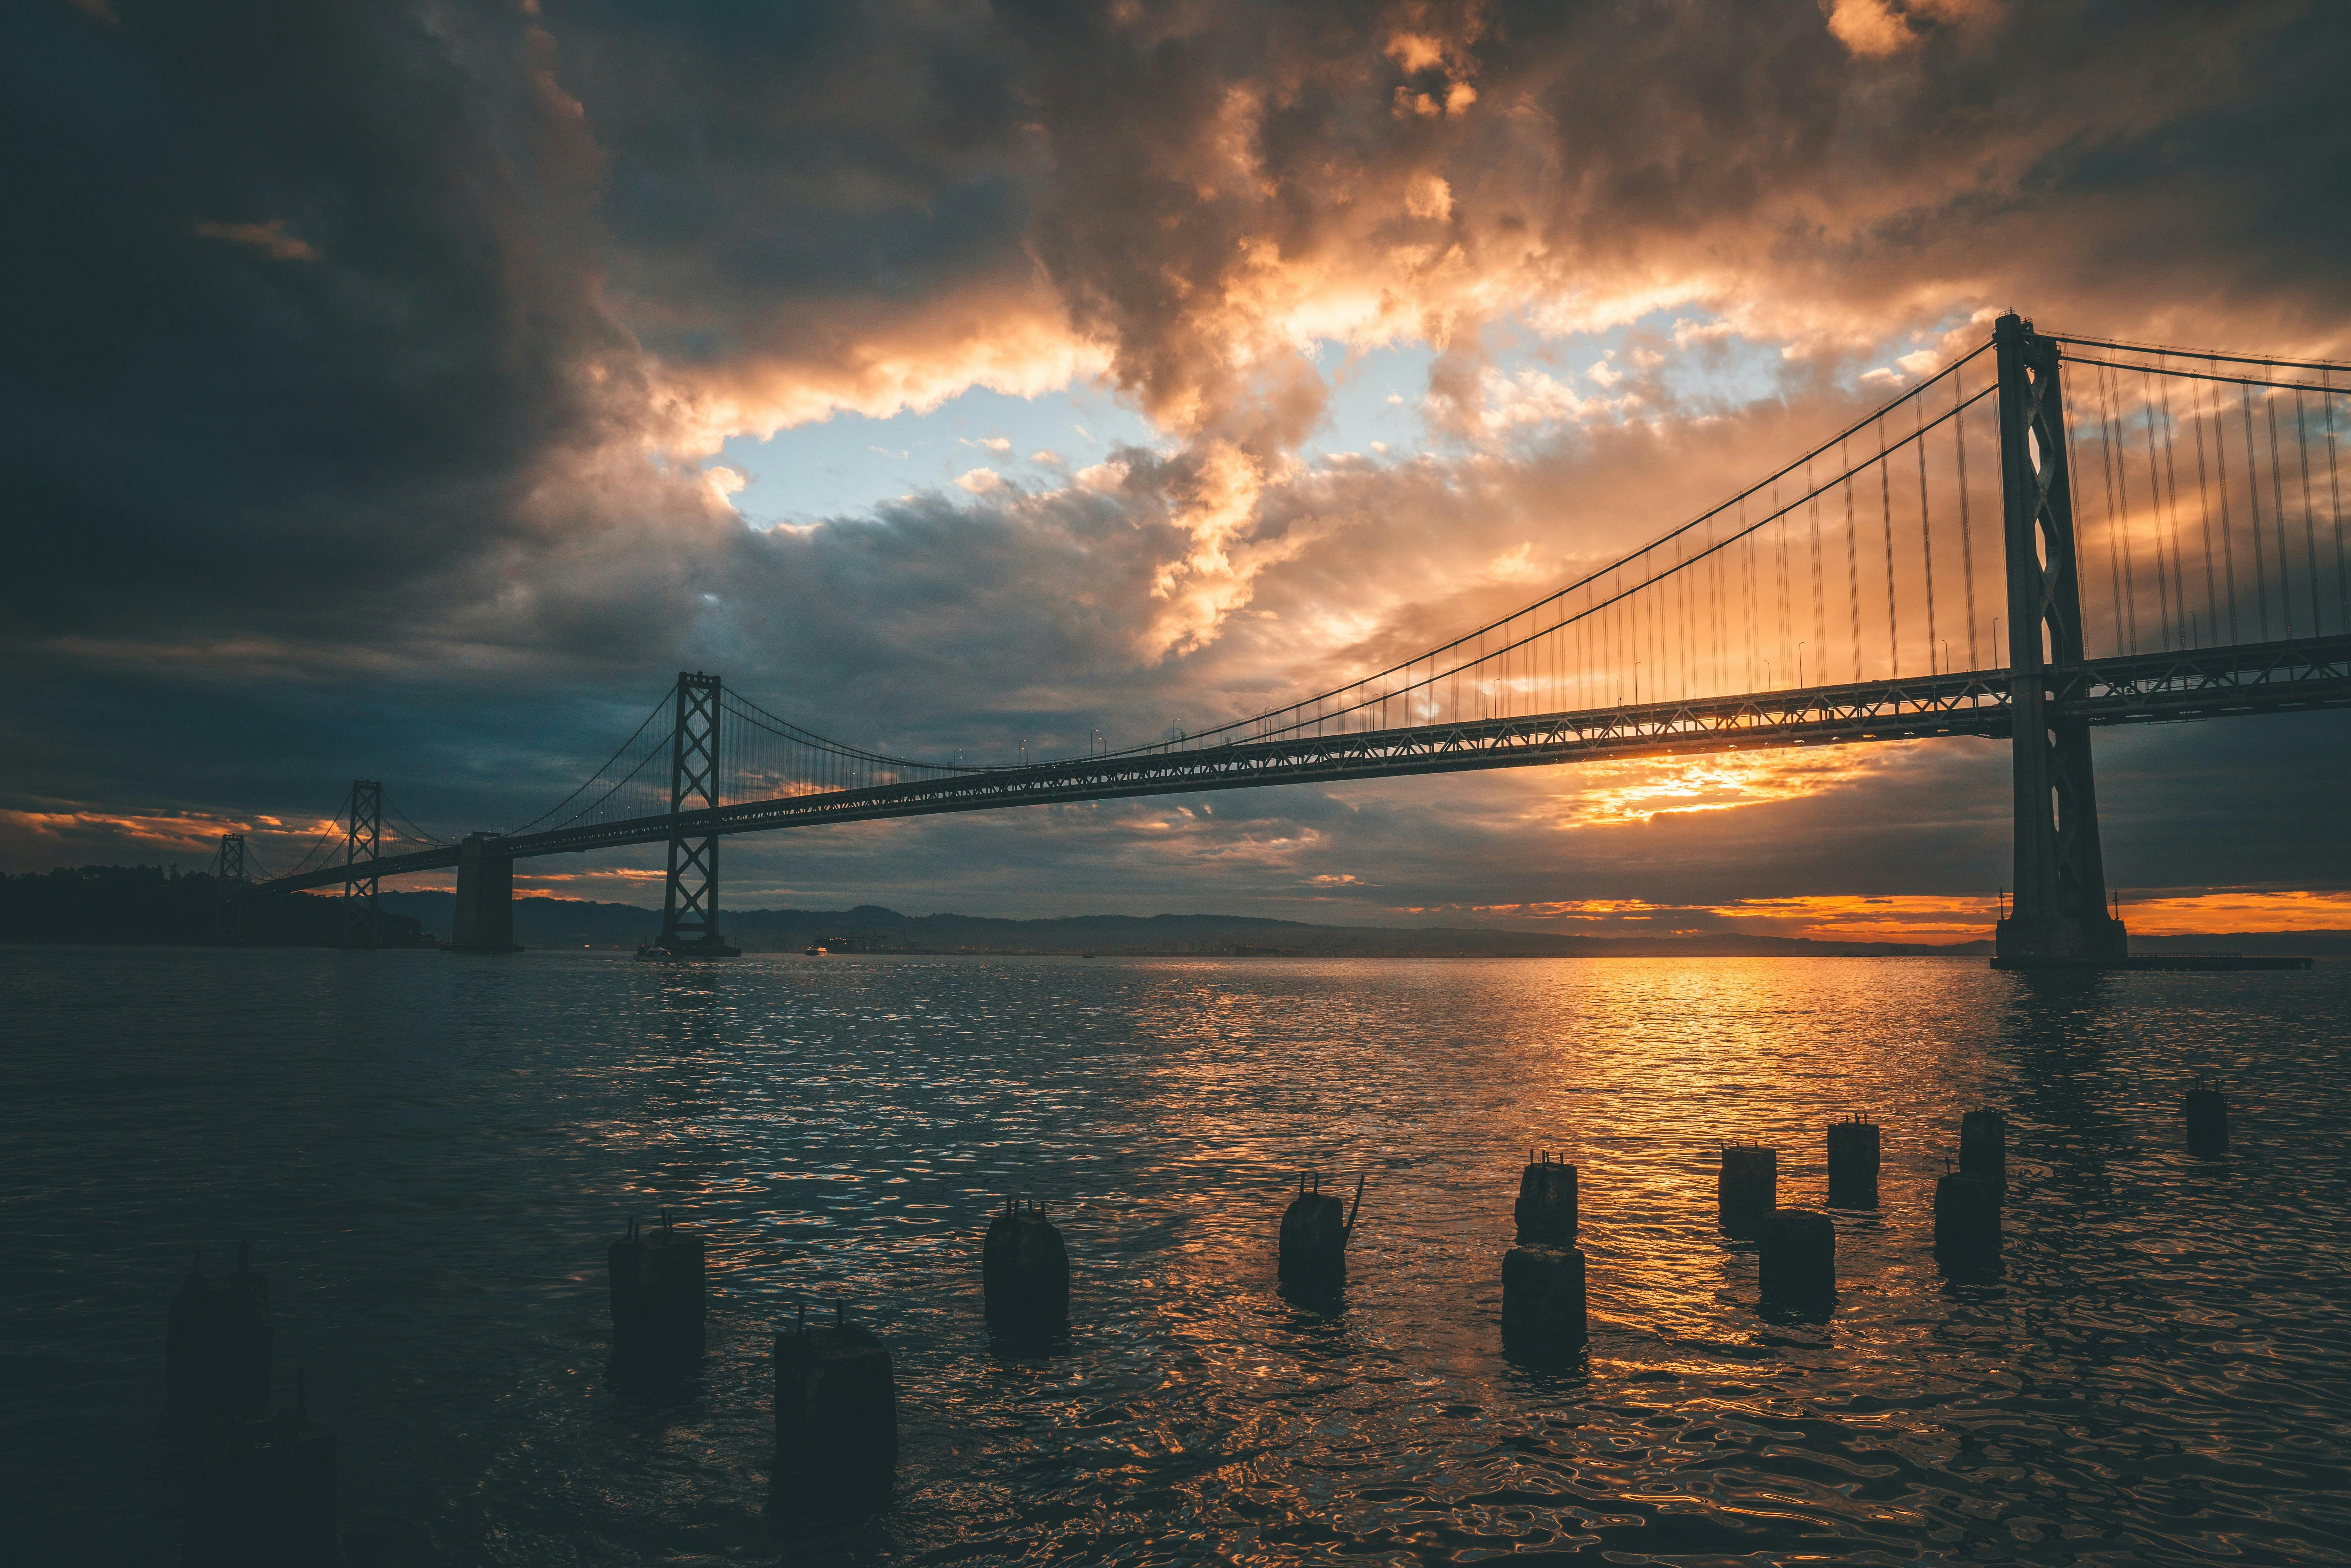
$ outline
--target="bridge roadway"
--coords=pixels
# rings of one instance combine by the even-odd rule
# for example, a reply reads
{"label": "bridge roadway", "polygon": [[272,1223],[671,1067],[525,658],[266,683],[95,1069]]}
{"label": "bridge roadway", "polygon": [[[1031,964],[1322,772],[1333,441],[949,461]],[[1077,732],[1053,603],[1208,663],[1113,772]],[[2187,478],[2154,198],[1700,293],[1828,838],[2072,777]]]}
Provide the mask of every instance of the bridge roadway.
{"label": "bridge roadway", "polygon": [[[913,782],[799,794],[689,812],[570,827],[499,841],[497,854],[523,858],[823,823],[1205,790],[1798,746],[1839,745],[1954,736],[2008,737],[2011,692],[2005,672],[1993,670],[1500,719],[1112,754],[1012,768],[981,768]],[[2049,672],[2053,709],[2109,726],[2351,706],[2351,634],[2118,657]],[[329,867],[254,885],[253,896],[341,884],[355,873],[392,876],[456,866],[460,851],[452,846]]]}

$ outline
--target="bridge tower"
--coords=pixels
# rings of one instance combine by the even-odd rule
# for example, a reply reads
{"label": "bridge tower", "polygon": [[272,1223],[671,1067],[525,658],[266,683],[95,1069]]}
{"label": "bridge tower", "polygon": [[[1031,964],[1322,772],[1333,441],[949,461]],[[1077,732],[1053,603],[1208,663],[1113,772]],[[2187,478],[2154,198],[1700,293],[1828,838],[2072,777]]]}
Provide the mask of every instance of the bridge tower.
{"label": "bridge tower", "polygon": [[344,891],[342,898],[340,945],[346,948],[382,946],[382,935],[378,901],[378,875],[374,865],[379,856],[381,829],[381,781],[353,780],[348,808]]}
{"label": "bridge tower", "polygon": [[2066,451],[2059,345],[2011,312],[1995,323],[2011,683],[2014,887],[2011,914],[1997,924],[1996,966],[2119,963],[2127,954],[2125,927],[2108,914],[2097,825],[2089,727],[2085,719],[2053,714],[2050,672],[2079,665],[2086,659]]}
{"label": "bridge tower", "polygon": [[215,895],[212,937],[215,945],[235,946],[243,944],[244,896],[247,883],[246,862],[246,836],[240,832],[221,834],[213,871]]}
{"label": "bridge tower", "polygon": [[[678,956],[734,956],[740,951],[725,944],[719,930],[719,838],[711,832],[697,836],[674,831],[669,841],[664,917],[658,946]],[[673,741],[671,816],[716,809],[720,802],[718,771],[721,712],[721,680],[717,675],[680,672],[677,682]]]}

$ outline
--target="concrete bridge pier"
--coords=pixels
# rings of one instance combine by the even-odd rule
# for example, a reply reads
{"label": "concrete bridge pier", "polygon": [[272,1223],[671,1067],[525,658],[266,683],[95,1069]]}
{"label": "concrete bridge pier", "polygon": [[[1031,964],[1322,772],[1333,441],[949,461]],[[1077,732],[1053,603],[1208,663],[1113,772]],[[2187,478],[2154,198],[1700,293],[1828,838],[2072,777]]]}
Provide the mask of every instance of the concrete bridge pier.
{"label": "concrete bridge pier", "polygon": [[2108,911],[2098,830],[2088,720],[2053,709],[2051,671],[2078,667],[2087,661],[2066,453],[2059,345],[2011,313],[1995,322],[2007,585],[2014,821],[2013,903],[1996,926],[1995,968],[2123,967],[2127,962],[2127,932]]}
{"label": "concrete bridge pier", "polygon": [[523,950],[514,942],[512,904],[513,859],[503,852],[507,841],[498,835],[478,831],[466,837],[460,845],[455,911],[448,950],[464,952],[512,953]]}

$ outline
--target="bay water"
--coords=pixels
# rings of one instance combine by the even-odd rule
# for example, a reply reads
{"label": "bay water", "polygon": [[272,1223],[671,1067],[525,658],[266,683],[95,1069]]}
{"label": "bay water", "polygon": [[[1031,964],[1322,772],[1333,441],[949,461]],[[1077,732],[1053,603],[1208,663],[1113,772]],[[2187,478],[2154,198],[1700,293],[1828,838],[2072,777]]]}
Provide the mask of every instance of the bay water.
{"label": "bay water", "polygon": [[[2351,1562],[2351,964],[2297,973],[2021,977],[1960,959],[1224,960],[784,956],[661,965],[606,953],[443,954],[0,947],[0,1052],[9,1115],[0,1145],[0,1408],[15,1563],[173,1562],[179,1472],[160,1428],[164,1309],[197,1248],[218,1274],[246,1237],[271,1283],[281,1398],[305,1370],[312,1415],[338,1434],[346,1560],[371,1563],[1418,1563],[1538,1553],[1597,1561],[2113,1563]],[[814,1521],[775,1503],[769,1337],[802,1304],[870,1325],[893,1351],[903,1454],[894,1506],[867,1520]],[[1880,1208],[1835,1212],[1841,1292],[1825,1323],[1760,1309],[1753,1249],[1716,1228],[1714,1165],[1723,1141],[1775,1145],[1782,1205],[1824,1201],[1823,1127],[1856,1111],[1884,1128]],[[1500,1261],[1527,1151],[1553,1150],[1579,1166],[1593,1337],[1578,1364],[1522,1364],[1499,1346]],[[647,1393],[611,1386],[603,1249],[664,1208],[709,1239],[711,1349],[699,1375]],[[998,1354],[981,1323],[979,1236],[1008,1194],[1042,1199],[1071,1249],[1073,1332],[1062,1354]],[[1931,1255],[1931,1191],[1972,1107],[2010,1114],[2005,1272],[1949,1281]],[[1301,1170],[1364,1197],[1342,1305],[1294,1306],[1275,1290],[1274,1231]],[[2184,1148],[2179,1097],[2199,1071],[2221,1074],[2236,1108],[2231,1153],[2198,1160]]]}

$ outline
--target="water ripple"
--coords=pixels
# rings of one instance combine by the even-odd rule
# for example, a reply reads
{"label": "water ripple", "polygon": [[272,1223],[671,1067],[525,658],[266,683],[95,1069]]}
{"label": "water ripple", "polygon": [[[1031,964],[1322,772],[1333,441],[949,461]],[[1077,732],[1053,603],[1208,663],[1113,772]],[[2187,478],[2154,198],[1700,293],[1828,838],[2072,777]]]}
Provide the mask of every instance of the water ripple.
{"label": "water ripple", "polygon": [[[167,1557],[173,1472],[155,1437],[162,1311],[188,1249],[256,1237],[277,1304],[281,1384],[300,1365],[342,1445],[347,1546],[352,1563],[1467,1563],[1513,1552],[1663,1561],[2102,1563],[2351,1562],[2351,1334],[2343,1312],[2351,966],[2302,975],[2137,976],[2040,984],[1949,960],[1408,962],[752,959],[699,969],[553,953],[500,962],[428,954],[6,951],[0,965],[19,1115],[0,1156],[15,1252],[0,1294],[7,1468],[25,1483],[33,1562]],[[897,1505],[874,1520],[827,1525],[773,1510],[767,1334],[799,1300],[846,1303],[889,1339],[900,1375],[904,1456]],[[1753,1251],[1712,1226],[1712,1150],[1728,1138],[1780,1147],[1782,1202],[1820,1201],[1823,1123],[1857,1109],[1885,1127],[1881,1209],[1839,1213],[1838,1310],[1823,1323],[1759,1311]],[[603,1242],[666,1206],[712,1236],[712,1354],[698,1377],[651,1396],[606,1385]],[[1573,1365],[1527,1366],[1499,1353],[1499,1279],[1518,1165],[1536,1146],[1580,1165],[1594,1342]],[[980,1328],[977,1236],[990,1208],[1016,1191],[1045,1199],[1070,1242],[1076,1321],[1067,1354],[997,1355]],[[2011,1110],[2007,1267],[1993,1280],[1947,1281],[1927,1249],[1931,1190],[1965,1107]],[[1298,1170],[1369,1185],[1343,1308],[1302,1310],[1273,1290],[1270,1232]],[[2179,1147],[2178,1093],[2199,1068],[2227,1074],[2240,1100],[2234,1157],[2199,1162]]]}

